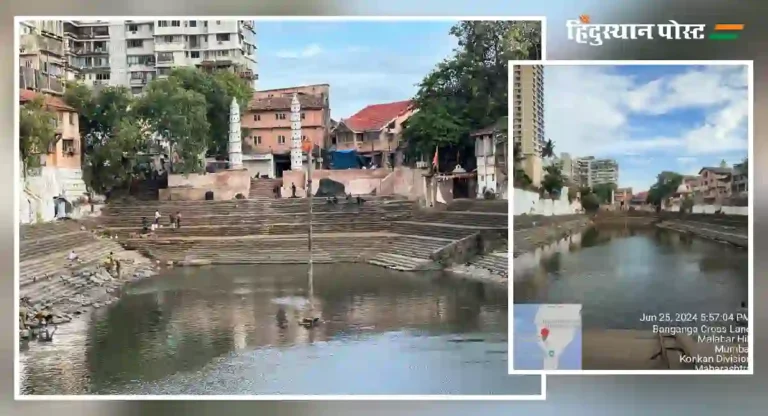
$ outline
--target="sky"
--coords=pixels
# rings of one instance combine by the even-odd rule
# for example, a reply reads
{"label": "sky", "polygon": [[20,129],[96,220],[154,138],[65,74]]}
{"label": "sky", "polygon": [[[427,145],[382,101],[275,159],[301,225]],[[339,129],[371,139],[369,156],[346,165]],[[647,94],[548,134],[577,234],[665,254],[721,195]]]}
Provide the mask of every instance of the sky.
{"label": "sky", "polygon": [[545,66],[545,135],[554,142],[556,155],[567,151],[572,157],[589,156],[615,158],[619,165],[619,187],[632,186],[633,192],[646,191],[654,182],[658,173],[665,170],[686,174],[697,174],[702,166],[718,166],[723,159],[730,165],[748,156],[748,111],[747,68],[743,66],[639,65],[621,65],[577,66]]}
{"label": "sky", "polygon": [[258,67],[259,77],[257,89],[261,90],[311,84],[330,84],[331,117],[336,120],[347,118],[368,105],[412,99],[417,90],[416,84],[443,59],[449,57],[457,41],[448,33],[455,21],[363,21],[351,22],[329,21],[325,22],[257,22]]}

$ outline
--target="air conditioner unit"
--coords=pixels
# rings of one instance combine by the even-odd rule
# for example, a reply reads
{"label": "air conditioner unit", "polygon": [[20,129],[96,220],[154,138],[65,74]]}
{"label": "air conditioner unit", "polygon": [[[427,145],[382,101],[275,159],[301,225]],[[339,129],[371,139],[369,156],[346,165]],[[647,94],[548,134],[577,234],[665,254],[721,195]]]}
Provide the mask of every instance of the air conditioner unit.
{"label": "air conditioner unit", "polygon": [[218,41],[218,44],[221,44],[219,45],[223,44],[223,41]]}

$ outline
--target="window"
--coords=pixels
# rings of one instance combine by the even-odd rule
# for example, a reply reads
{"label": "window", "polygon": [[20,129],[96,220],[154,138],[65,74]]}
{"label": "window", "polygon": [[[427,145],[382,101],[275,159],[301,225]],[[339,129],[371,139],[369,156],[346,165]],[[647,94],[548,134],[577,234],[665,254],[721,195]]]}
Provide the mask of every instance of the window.
{"label": "window", "polygon": [[158,21],[158,27],[167,27],[169,26],[169,22],[164,20],[160,20],[162,21]]}
{"label": "window", "polygon": [[96,80],[109,80],[110,78],[110,73],[97,73],[96,76]]}
{"label": "window", "polygon": [[301,119],[304,120],[305,118],[305,114],[303,111],[301,114]]}
{"label": "window", "polygon": [[129,24],[128,26],[128,30],[132,32],[134,32],[138,31],[138,25],[134,24]]}
{"label": "window", "polygon": [[216,36],[216,40],[221,42],[230,40],[230,34],[226,33],[228,34],[217,34]]}
{"label": "window", "polygon": [[139,39],[135,39],[131,40],[128,40],[128,47],[131,48],[139,48],[143,47],[143,40]]}
{"label": "window", "polygon": [[254,139],[254,143],[257,145],[261,145],[262,142],[261,137],[262,136],[255,136]]}
{"label": "window", "polygon": [[278,138],[278,144],[284,144],[286,143],[286,139],[285,136],[279,135]]}
{"label": "window", "polygon": [[260,121],[260,116],[259,114],[255,114],[253,117],[254,121]]}
{"label": "window", "polygon": [[221,24],[221,20],[217,20],[216,23],[218,25],[220,25]]}
{"label": "window", "polygon": [[75,124],[75,120],[77,116],[76,113],[69,113],[69,123],[70,125],[74,125]]}
{"label": "window", "polygon": [[172,22],[171,20],[171,26],[174,27],[181,27],[181,21],[177,20],[173,20]]}
{"label": "window", "polygon": [[286,118],[286,114],[284,113],[277,113],[276,115],[276,119],[281,120],[285,120]]}
{"label": "window", "polygon": [[189,21],[189,27],[197,27],[197,22],[196,20],[193,20]]}
{"label": "window", "polygon": [[64,154],[68,155],[73,156],[75,152],[75,148],[74,139],[64,139],[62,142],[62,147]]}
{"label": "window", "polygon": [[191,51],[190,53],[190,57],[194,59],[196,59],[200,58],[200,52],[198,51]]}

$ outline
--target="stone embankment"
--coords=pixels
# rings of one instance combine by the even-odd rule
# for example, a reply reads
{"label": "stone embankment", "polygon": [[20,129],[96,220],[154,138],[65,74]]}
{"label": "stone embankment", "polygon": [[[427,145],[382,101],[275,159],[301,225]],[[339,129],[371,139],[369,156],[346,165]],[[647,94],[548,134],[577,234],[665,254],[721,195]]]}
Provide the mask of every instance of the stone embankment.
{"label": "stone embankment", "polygon": [[[184,265],[225,264],[306,263],[309,257],[308,244],[308,199],[270,199],[264,198],[255,200],[213,201],[160,201],[142,205],[128,204],[112,204],[103,211],[99,219],[101,231],[107,235],[115,236],[125,245],[163,262]],[[478,212],[462,210],[432,211],[418,210],[413,202],[389,197],[366,197],[362,204],[344,199],[330,205],[323,197],[313,200],[312,235],[312,260],[317,263],[362,262],[404,271],[436,268],[435,253],[460,240],[486,230],[504,231],[508,228],[506,212],[495,212],[491,209]],[[161,228],[148,238],[138,235],[142,217],[153,218],[156,210],[161,213]],[[169,215],[178,212],[182,215],[181,229],[171,229]]]}
{"label": "stone embankment", "polygon": [[[151,262],[136,253],[127,252],[122,246],[113,240],[99,238],[76,221],[62,221],[46,224],[24,225],[20,226],[19,271],[20,325],[34,326],[38,323],[32,319],[39,312],[44,311],[54,315],[54,323],[64,323],[93,307],[98,307],[110,303],[119,295],[121,286],[130,281],[151,276],[154,272]],[[121,274],[111,273],[103,266],[110,253],[121,262]],[[67,256],[74,251],[78,258],[71,262]]]}
{"label": "stone embankment", "polygon": [[580,214],[575,215],[551,216],[539,216],[523,215],[515,216],[513,222],[514,232],[513,237],[514,241],[513,256],[517,257],[522,254],[536,250],[536,248],[550,244],[574,234],[580,233],[593,224],[588,216]]}
{"label": "stone embankment", "polygon": [[748,218],[743,216],[707,215],[702,214],[698,215],[691,215],[679,216],[679,218],[662,218],[657,227],[690,234],[695,236],[746,248],[749,243],[749,229]]}

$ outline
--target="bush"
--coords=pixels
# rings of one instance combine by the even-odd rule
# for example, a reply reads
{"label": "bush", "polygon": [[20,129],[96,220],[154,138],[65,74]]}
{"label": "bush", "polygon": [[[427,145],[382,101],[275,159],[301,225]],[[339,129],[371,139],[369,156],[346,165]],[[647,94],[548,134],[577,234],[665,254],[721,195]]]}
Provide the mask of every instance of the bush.
{"label": "bush", "polygon": [[581,202],[582,206],[584,210],[590,212],[594,212],[598,210],[600,205],[599,198],[594,194],[590,193],[582,197]]}

